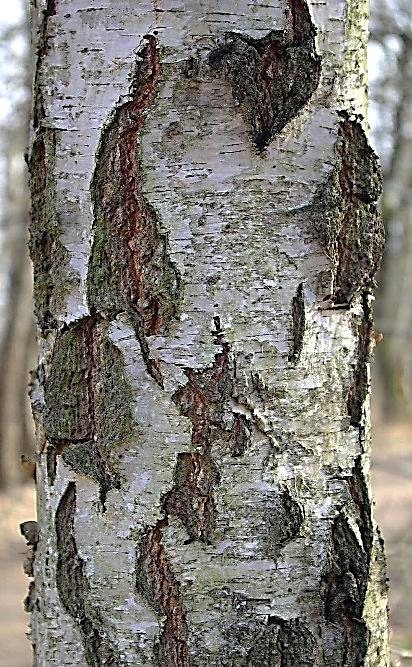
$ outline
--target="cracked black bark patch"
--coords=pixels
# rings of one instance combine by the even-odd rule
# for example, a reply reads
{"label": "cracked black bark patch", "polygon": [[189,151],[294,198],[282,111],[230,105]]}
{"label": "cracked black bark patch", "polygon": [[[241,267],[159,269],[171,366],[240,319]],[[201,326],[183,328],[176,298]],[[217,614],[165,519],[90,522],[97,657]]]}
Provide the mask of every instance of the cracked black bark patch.
{"label": "cracked black bark patch", "polygon": [[99,484],[101,501],[104,507],[107,492],[112,488],[120,488],[120,480],[116,470],[115,445],[131,438],[134,432],[134,423],[130,407],[132,399],[131,391],[125,378],[123,357],[107,335],[107,323],[101,317],[87,317],[64,328],[57,337],[54,347],[49,375],[45,383],[45,402],[44,423],[47,440],[51,443],[46,454],[50,482],[54,480],[56,456],[61,455],[64,461],[77,472],[89,476]]}
{"label": "cracked black bark patch", "polygon": [[166,333],[169,323],[177,316],[180,287],[180,277],[169,256],[166,236],[160,232],[156,212],[144,197],[142,190],[142,175],[139,160],[139,135],[144,125],[147,111],[155,101],[161,73],[161,65],[156,41],[153,36],[146,36],[147,45],[139,52],[131,88],[131,100],[115,109],[101,136],[91,188],[94,216],[93,234],[94,238],[88,272],[88,300],[92,311],[98,311],[110,319],[123,310],[131,316],[148,370],[161,386],[162,380],[156,361],[149,358],[146,336]]}
{"label": "cracked black bark patch", "polygon": [[303,511],[301,507],[291,496],[288,490],[284,490],[275,501],[273,506],[269,508],[266,514],[267,535],[268,545],[267,549],[268,553],[272,558],[277,559],[282,548],[291,540],[298,536],[304,517]]}
{"label": "cracked black bark patch", "polygon": [[292,118],[294,118],[308,101],[316,89],[320,80],[321,60],[315,49],[315,38],[316,30],[311,20],[307,3],[303,0],[289,0],[289,31],[272,31],[260,40],[237,33],[226,33],[217,48],[210,53],[209,64],[212,69],[222,72],[231,85],[234,99],[239,105],[249,127],[251,138],[259,150],[263,151]]}
{"label": "cracked black bark patch", "polygon": [[337,304],[347,306],[362,288],[368,289],[375,287],[375,277],[380,265],[384,244],[384,230],[381,215],[375,203],[381,192],[381,175],[376,155],[371,148],[359,122],[350,119],[346,112],[341,112],[338,133],[338,140],[335,149],[337,164],[325,184],[320,186],[311,205],[305,209],[309,216],[312,230],[323,246],[332,263],[334,278],[332,299]]}
{"label": "cracked black bark patch", "polygon": [[293,619],[289,621],[273,616],[269,616],[267,627],[256,637],[254,646],[245,663],[249,667],[260,667],[264,665],[268,667],[312,667],[316,662],[317,652],[315,639],[303,621],[299,619]]}
{"label": "cracked black bark patch", "polygon": [[338,667],[350,667],[364,664],[369,641],[369,632],[365,622],[362,618],[369,571],[370,553],[370,541],[365,541],[361,546],[344,516],[340,514],[333,523],[326,561],[322,573],[320,587],[320,596],[323,601],[326,626],[323,630],[324,643],[323,648],[325,664]]}
{"label": "cracked black bark patch", "polygon": [[371,356],[372,348],[373,320],[371,306],[369,300],[369,295],[363,294],[363,318],[358,328],[358,336],[357,361],[353,379],[349,392],[347,402],[347,407],[351,425],[357,427],[361,425],[364,403],[369,390],[368,364]]}
{"label": "cracked black bark patch", "polygon": [[297,289],[296,295],[292,301],[292,335],[293,337],[290,351],[288,358],[291,363],[296,364],[299,360],[303,345],[305,326],[306,321],[305,314],[305,309],[303,287],[302,282]]}
{"label": "cracked black bark patch", "polygon": [[104,636],[104,631],[99,618],[98,610],[91,609],[87,599],[88,584],[84,572],[84,562],[78,553],[75,537],[74,520],[76,509],[76,485],[70,482],[61,499],[56,513],[55,522],[58,556],[56,576],[56,583],[60,599],[65,610],[75,621],[79,627],[82,637],[87,664],[93,667],[118,667],[121,663],[108,643]]}
{"label": "cracked black bark patch", "polygon": [[156,612],[167,616],[155,648],[159,666],[182,667],[188,666],[187,629],[186,614],[180,598],[180,589],[162,543],[163,529],[168,525],[169,517],[176,516],[186,528],[190,541],[199,541],[207,544],[213,541],[215,509],[213,491],[219,481],[218,469],[212,457],[212,445],[218,440],[225,443],[232,456],[242,456],[249,444],[252,428],[246,416],[234,413],[231,428],[225,427],[224,416],[230,402],[233,385],[228,343],[224,341],[219,318],[214,319],[215,329],[213,333],[215,344],[221,348],[211,367],[201,371],[186,369],[187,383],[173,394],[172,399],[182,414],[191,419],[193,453],[179,453],[177,457],[172,488],[162,499],[163,518],[145,532],[136,555],[136,583],[138,592],[147,599]]}

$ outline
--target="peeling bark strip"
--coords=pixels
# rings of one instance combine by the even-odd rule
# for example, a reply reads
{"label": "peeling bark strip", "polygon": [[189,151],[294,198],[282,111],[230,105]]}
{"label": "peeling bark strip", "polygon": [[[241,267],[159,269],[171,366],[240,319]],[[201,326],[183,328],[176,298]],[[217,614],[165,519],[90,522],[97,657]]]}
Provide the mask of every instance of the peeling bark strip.
{"label": "peeling bark strip", "polygon": [[380,212],[375,204],[381,192],[382,182],[377,158],[370,146],[361,125],[356,121],[350,120],[347,112],[342,112],[336,147],[337,165],[326,183],[319,190],[309,208],[312,225],[334,266],[334,280],[333,299],[336,304],[348,305],[359,289],[375,287],[375,275],[379,268],[384,246],[384,230]]}
{"label": "peeling bark strip", "polygon": [[176,268],[168,256],[166,236],[159,232],[156,212],[142,195],[142,177],[138,154],[138,134],[144,125],[145,114],[156,98],[161,66],[156,40],[153,36],[146,35],[147,45],[139,52],[131,89],[131,100],[116,109],[106,128],[102,132],[91,189],[94,212],[93,244],[88,275],[88,298],[91,309],[103,313],[110,319],[120,312],[126,310],[131,314],[149,372],[161,385],[161,377],[154,361],[149,359],[145,337],[166,332],[169,323],[177,314],[180,280]]}
{"label": "peeling bark strip", "polygon": [[362,541],[361,545],[346,519],[341,513],[334,521],[331,532],[331,539],[320,585],[320,594],[323,601],[325,618],[327,622],[324,645],[324,656],[326,664],[338,667],[350,667],[354,665],[363,665],[369,643],[369,632],[365,623],[362,619],[370,565],[373,532],[369,494],[362,471],[361,458],[358,457],[352,471],[352,476],[348,481],[350,496],[353,502],[353,508],[357,515],[356,521]]}
{"label": "peeling bark strip", "polygon": [[369,391],[369,381],[368,366],[372,350],[373,316],[368,294],[363,294],[363,308],[364,316],[361,323],[358,328],[358,338],[357,363],[352,384],[349,393],[347,402],[348,414],[350,417],[351,426],[360,427],[363,413],[363,406]]}
{"label": "peeling bark strip", "polygon": [[44,422],[47,438],[50,442],[48,453],[49,478],[53,482],[56,455],[61,454],[65,462],[76,471],[92,478],[99,484],[101,501],[103,505],[109,488],[120,488],[120,480],[116,471],[113,447],[118,443],[133,436],[134,422],[130,411],[131,397],[130,389],[125,380],[122,355],[108,337],[105,330],[108,325],[99,317],[87,317],[67,327],[58,335],[54,348],[49,376],[45,384],[45,407]]}
{"label": "peeling bark strip", "polygon": [[56,580],[59,596],[66,611],[77,623],[81,632],[84,646],[87,663],[92,667],[118,667],[120,663],[112,649],[107,643],[102,632],[98,611],[90,609],[86,599],[88,585],[84,573],[84,562],[78,554],[74,533],[74,520],[76,508],[76,485],[71,481],[60,501],[56,514],[55,522],[57,541],[58,558]]}
{"label": "peeling bark strip", "polygon": [[159,667],[189,667],[189,662],[187,642],[188,630],[185,612],[180,599],[179,585],[167,560],[164,548],[161,543],[162,537],[162,530],[167,524],[167,518],[158,522],[155,528],[149,530],[143,539],[137,559],[137,589],[151,604],[156,611],[166,617],[158,642],[154,648]]}
{"label": "peeling bark strip", "polygon": [[315,50],[315,39],[316,29],[312,22],[306,0],[289,0],[289,11],[290,27],[288,35],[283,31],[272,31],[260,40],[236,33],[226,33],[222,42],[209,56],[209,65],[217,71],[223,70],[225,76],[231,85],[235,101],[239,103],[241,111],[250,127],[250,134],[259,151],[263,151],[292,118],[294,118],[308,101],[318,86],[321,68],[321,59]]}

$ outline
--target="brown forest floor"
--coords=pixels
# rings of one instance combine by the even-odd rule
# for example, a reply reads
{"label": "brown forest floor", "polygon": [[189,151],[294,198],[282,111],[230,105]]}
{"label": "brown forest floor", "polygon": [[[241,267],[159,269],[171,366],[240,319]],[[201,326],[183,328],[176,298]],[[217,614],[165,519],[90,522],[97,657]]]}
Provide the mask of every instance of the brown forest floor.
{"label": "brown forest floor", "polygon": [[[396,649],[412,649],[412,455],[412,426],[389,426],[375,425],[373,435],[373,462],[372,471],[375,514],[385,539],[390,585],[389,599],[391,612],[391,645]],[[35,518],[33,486],[29,484],[0,495],[0,569],[1,573],[0,600],[0,667],[31,667],[31,647],[25,636],[28,617],[23,610],[22,601],[25,596],[29,580],[22,572],[22,564],[26,551],[25,542],[19,534],[18,523]],[[392,657],[393,665],[412,665],[412,661],[393,653]]]}

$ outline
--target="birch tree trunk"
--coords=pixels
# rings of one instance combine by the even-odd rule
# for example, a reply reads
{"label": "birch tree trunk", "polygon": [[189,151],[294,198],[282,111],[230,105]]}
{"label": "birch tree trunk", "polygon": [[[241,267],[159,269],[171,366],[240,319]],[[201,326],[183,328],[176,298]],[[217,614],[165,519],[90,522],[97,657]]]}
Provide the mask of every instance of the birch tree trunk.
{"label": "birch tree trunk", "polygon": [[369,359],[373,342],[371,292],[383,245],[382,225],[375,203],[380,191],[380,171],[365,134],[365,80],[366,2],[276,0],[272,3],[183,0],[95,3],[82,0],[47,0],[34,10],[38,38],[31,151],[32,224],[31,237],[40,356],[32,393],[39,443],[37,478],[39,539],[35,548],[34,581],[25,605],[32,610],[31,639],[35,647],[35,666],[161,665],[166,667],[387,665],[385,580],[381,542],[372,517],[369,483]]}

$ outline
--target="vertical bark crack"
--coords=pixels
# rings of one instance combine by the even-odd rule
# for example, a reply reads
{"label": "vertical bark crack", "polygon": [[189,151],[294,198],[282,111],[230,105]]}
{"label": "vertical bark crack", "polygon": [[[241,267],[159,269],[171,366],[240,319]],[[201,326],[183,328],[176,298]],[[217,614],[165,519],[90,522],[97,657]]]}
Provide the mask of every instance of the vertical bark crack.
{"label": "vertical bark crack", "polygon": [[101,136],[91,188],[94,216],[93,234],[94,238],[88,272],[88,299],[91,310],[103,313],[110,319],[123,310],[129,312],[136,330],[148,371],[161,386],[162,380],[156,360],[150,359],[146,336],[165,333],[171,320],[177,316],[180,285],[180,277],[168,254],[166,236],[160,232],[155,209],[145,200],[142,190],[142,168],[139,161],[139,133],[143,128],[147,112],[155,101],[161,73],[161,63],[156,41],[152,35],[146,35],[147,43],[139,53],[131,88],[131,100],[115,109]]}
{"label": "vertical bark crack", "polygon": [[146,598],[157,612],[165,616],[164,624],[157,643],[155,644],[154,651],[157,658],[159,667],[188,667],[189,663],[187,641],[188,631],[185,611],[181,601],[179,585],[168,561],[162,541],[162,530],[167,524],[167,519],[163,519],[157,523],[155,527],[148,530],[142,541],[137,558],[137,591]]}
{"label": "vertical bark crack", "polygon": [[353,381],[350,388],[347,401],[347,407],[351,425],[360,428],[362,421],[364,403],[368,394],[369,386],[369,381],[368,366],[372,350],[372,340],[373,326],[372,311],[368,293],[363,293],[363,317],[358,329],[358,337],[357,360]]}
{"label": "vertical bark crack", "polygon": [[316,29],[312,22],[306,0],[289,0],[289,31],[274,30],[260,40],[236,33],[226,33],[217,48],[210,53],[209,60],[210,67],[218,72],[222,71],[232,88],[233,96],[246,120],[252,139],[259,151],[263,151],[291,119],[295,117],[312,96],[319,83],[321,67],[321,57],[316,53],[315,44]]}
{"label": "vertical bark crack", "polygon": [[352,507],[361,538],[361,544],[343,514],[339,514],[332,526],[330,542],[320,584],[320,594],[324,604],[324,612],[326,627],[324,633],[324,656],[326,664],[347,667],[364,664],[369,641],[369,631],[362,617],[368,581],[373,537],[373,529],[369,494],[362,470],[361,458],[357,457],[348,484]]}
{"label": "vertical bark crack", "polygon": [[187,628],[185,612],[179,596],[179,585],[175,578],[161,542],[163,528],[168,525],[169,517],[176,516],[186,528],[190,541],[195,540],[208,544],[213,540],[215,507],[213,496],[213,490],[219,482],[218,470],[212,456],[212,446],[216,442],[226,443],[233,456],[242,456],[249,442],[252,428],[245,416],[234,414],[231,429],[226,426],[224,419],[233,389],[232,369],[230,364],[228,343],[224,341],[219,318],[215,317],[214,343],[221,348],[211,367],[201,371],[186,368],[187,384],[175,392],[172,399],[182,413],[191,420],[193,453],[178,453],[172,489],[161,499],[164,516],[154,527],[147,530],[137,551],[136,565],[138,590],[156,610],[167,617],[156,648],[160,665],[175,667],[188,665]]}
{"label": "vertical bark crack", "polygon": [[78,625],[82,636],[87,664],[93,667],[118,667],[122,664],[105,638],[99,615],[98,610],[92,610],[86,598],[88,584],[84,572],[84,562],[78,553],[75,537],[74,522],[76,507],[76,486],[72,481],[68,486],[61,499],[56,514],[55,521],[58,556],[56,578],[58,593],[65,610],[75,621]]}
{"label": "vertical bark crack", "polygon": [[303,287],[303,283],[300,283],[297,289],[296,295],[292,301],[292,332],[293,340],[288,358],[291,363],[296,364],[299,360],[302,351],[306,320]]}

